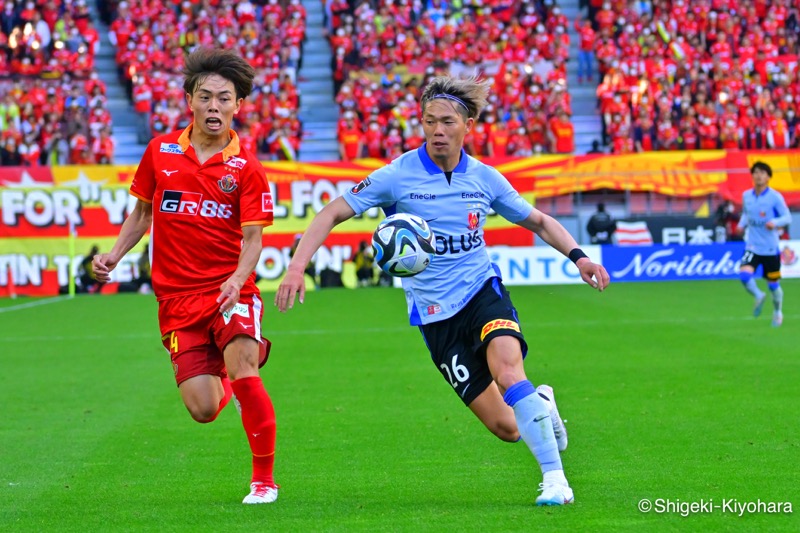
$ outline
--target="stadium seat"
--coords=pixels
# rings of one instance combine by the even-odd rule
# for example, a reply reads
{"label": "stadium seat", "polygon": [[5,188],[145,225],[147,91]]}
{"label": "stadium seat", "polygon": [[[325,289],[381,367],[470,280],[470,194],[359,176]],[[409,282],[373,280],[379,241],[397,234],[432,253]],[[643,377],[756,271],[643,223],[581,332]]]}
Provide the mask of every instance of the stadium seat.
{"label": "stadium seat", "polygon": [[704,207],[710,214],[711,210],[711,205],[707,196],[703,196],[701,197],[692,197],[690,200],[690,211],[693,215],[697,213]]}
{"label": "stadium seat", "polygon": [[536,199],[535,203],[535,207],[539,210],[549,215],[554,216],[556,215],[555,197],[542,197]]}
{"label": "stadium seat", "polygon": [[568,216],[574,214],[574,199],[572,194],[568,194],[566,195],[562,195],[555,197],[555,214],[559,216]]}
{"label": "stadium seat", "polygon": [[650,201],[649,205],[650,209],[650,213],[655,214],[665,214],[669,212],[669,204],[670,198],[665,195],[657,193],[650,193]]}
{"label": "stadium seat", "polygon": [[631,214],[635,215],[648,214],[648,193],[644,192],[631,192],[630,195],[629,209]]}
{"label": "stadium seat", "polygon": [[670,212],[674,214],[685,214],[689,213],[690,209],[690,205],[689,198],[685,197],[680,197],[674,196],[670,198]]}

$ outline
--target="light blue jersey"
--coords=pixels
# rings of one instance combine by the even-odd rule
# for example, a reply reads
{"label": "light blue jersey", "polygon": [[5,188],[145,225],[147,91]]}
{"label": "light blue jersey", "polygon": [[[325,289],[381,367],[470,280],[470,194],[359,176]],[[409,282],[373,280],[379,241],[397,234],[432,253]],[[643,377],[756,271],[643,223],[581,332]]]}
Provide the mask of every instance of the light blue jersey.
{"label": "light blue jersey", "polygon": [[429,157],[424,146],[406,153],[372,174],[343,196],[357,215],[375,206],[382,207],[387,216],[398,212],[414,214],[427,220],[436,237],[436,257],[423,272],[413,277],[402,279],[412,326],[444,320],[454,315],[467,304],[487,280],[498,275],[487,254],[483,228],[490,208],[511,222],[517,223],[528,217],[533,208],[497,170],[469,156],[462,149],[460,161],[454,170],[449,184],[444,173]]}
{"label": "light blue jersey", "polygon": [[[757,197],[753,188],[743,192],[743,206],[742,215],[739,222],[740,227],[746,227],[745,238],[746,249],[758,255],[768,256],[779,254],[779,237],[784,226],[788,226],[791,222],[791,215],[783,196],[773,189],[767,188]],[[765,224],[770,221],[775,224],[776,229],[766,229]]]}

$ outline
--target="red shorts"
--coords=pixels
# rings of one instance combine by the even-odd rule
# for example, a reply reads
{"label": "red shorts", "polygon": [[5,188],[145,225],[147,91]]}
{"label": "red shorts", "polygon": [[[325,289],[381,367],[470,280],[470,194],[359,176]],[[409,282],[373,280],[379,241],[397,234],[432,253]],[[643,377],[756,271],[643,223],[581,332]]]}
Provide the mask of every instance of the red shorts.
{"label": "red shorts", "polygon": [[219,310],[219,304],[216,300],[220,293],[216,291],[187,295],[163,300],[159,302],[159,322],[163,344],[170,354],[177,384],[197,375],[216,375],[222,377],[227,376],[223,354],[224,347],[237,335],[244,335],[254,338],[259,344],[259,368],[265,363],[272,343],[261,336],[261,322],[263,314],[263,304],[258,293],[240,295],[239,302],[229,311],[223,315]]}

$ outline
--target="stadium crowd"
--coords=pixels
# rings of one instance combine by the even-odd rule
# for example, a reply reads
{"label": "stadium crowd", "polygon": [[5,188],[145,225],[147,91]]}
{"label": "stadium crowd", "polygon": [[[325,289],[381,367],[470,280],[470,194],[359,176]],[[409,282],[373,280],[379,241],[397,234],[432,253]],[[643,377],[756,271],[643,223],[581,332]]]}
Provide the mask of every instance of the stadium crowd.
{"label": "stadium crowd", "polygon": [[[788,0],[655,0],[586,0],[589,17],[569,21],[556,2],[529,0],[322,0],[330,45],[333,88],[341,114],[337,129],[341,159],[346,161],[361,157],[391,158],[421,145],[424,139],[417,102],[421,90],[433,76],[443,73],[479,74],[495,81],[490,103],[466,140],[467,151],[477,156],[510,157],[547,153],[571,153],[576,150],[566,61],[577,59],[578,83],[595,83],[604,143],[613,154],[654,150],[800,148],[799,2]],[[97,4],[114,46],[118,73],[140,118],[140,141],[189,124],[180,78],[185,53],[199,46],[237,48],[257,71],[256,91],[244,104],[234,124],[243,143],[263,158],[296,160],[303,139],[296,74],[301,66],[307,16],[300,0],[186,0],[136,2],[101,0]],[[114,145],[104,86],[93,66],[100,40],[85,0],[0,0],[0,162],[5,165],[113,163]],[[578,33],[578,58],[569,58],[569,25]]]}
{"label": "stadium crowd", "polygon": [[326,4],[327,24],[333,56],[331,63],[336,100],[340,107],[338,135],[342,160],[350,160],[363,156],[392,158],[423,143],[423,138],[417,102],[420,92],[431,78],[446,70],[451,73],[477,73],[495,80],[489,104],[466,141],[467,151],[478,156],[509,157],[552,152],[569,153],[574,151],[574,130],[570,121],[571,109],[566,72],[569,50],[568,21],[557,5],[527,0],[494,0],[451,2],[444,0],[415,1],[411,0],[328,0]]}
{"label": "stadium crowd", "polygon": [[192,118],[183,101],[182,71],[185,54],[199,46],[237,49],[256,71],[253,94],[245,101],[235,120],[234,126],[243,145],[264,158],[295,159],[299,151],[302,137],[302,125],[298,117],[299,95],[296,84],[297,70],[301,65],[306,26],[306,11],[298,0],[269,0],[263,2],[225,0],[175,1],[167,3],[155,0],[141,2],[119,2],[109,8],[111,42],[117,47],[116,59],[120,78],[127,88],[135,110],[141,116],[140,135],[145,141],[154,136],[188,126]]}
{"label": "stadium crowd", "polygon": [[598,106],[603,118],[603,138],[613,153],[654,150],[787,148],[800,146],[800,123],[797,106],[800,95],[800,71],[797,67],[799,48],[798,2],[754,0],[671,0],[619,2],[590,0],[590,19],[581,34],[581,53],[596,56],[601,80],[597,88]]}
{"label": "stadium crowd", "polygon": [[0,5],[0,164],[30,166],[53,164],[101,164],[114,162],[114,143],[111,137],[111,118],[106,105],[106,88],[94,69],[94,60],[99,44],[99,35],[92,22],[86,0],[1,0]]}

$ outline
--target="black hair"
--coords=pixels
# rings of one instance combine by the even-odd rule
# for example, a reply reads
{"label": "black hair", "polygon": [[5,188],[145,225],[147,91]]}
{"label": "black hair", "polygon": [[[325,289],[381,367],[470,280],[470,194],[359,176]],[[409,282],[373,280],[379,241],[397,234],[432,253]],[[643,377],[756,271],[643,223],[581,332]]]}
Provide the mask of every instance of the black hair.
{"label": "black hair", "polygon": [[767,164],[761,161],[756,161],[752,166],[750,171],[752,175],[756,170],[761,170],[765,172],[771,179],[772,175],[772,171],[771,167]]}
{"label": "black hair", "polygon": [[229,81],[234,85],[237,100],[249,96],[252,90],[255,71],[252,66],[235,51],[227,49],[200,48],[189,55],[186,59],[183,73],[185,77],[184,91],[192,96],[195,91],[208,76],[216,74]]}

